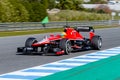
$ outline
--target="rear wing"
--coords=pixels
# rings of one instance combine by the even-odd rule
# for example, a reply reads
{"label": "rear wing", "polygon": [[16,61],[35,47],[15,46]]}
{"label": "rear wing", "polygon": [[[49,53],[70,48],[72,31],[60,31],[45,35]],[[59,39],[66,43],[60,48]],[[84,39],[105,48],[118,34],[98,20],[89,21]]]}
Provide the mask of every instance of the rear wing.
{"label": "rear wing", "polygon": [[94,28],[91,26],[77,26],[79,27],[75,27],[74,29],[79,32],[92,32],[90,31],[94,32]]}

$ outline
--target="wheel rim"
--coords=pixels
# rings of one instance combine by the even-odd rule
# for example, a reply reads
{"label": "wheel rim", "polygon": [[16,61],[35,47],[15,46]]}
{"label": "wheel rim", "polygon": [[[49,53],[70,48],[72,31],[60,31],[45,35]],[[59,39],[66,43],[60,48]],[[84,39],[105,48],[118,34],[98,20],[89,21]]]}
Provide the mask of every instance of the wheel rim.
{"label": "wheel rim", "polygon": [[68,40],[66,43],[66,52],[69,53],[71,52],[71,44]]}
{"label": "wheel rim", "polygon": [[102,42],[101,37],[98,41],[98,46],[99,44],[98,48],[101,48],[102,44]]}

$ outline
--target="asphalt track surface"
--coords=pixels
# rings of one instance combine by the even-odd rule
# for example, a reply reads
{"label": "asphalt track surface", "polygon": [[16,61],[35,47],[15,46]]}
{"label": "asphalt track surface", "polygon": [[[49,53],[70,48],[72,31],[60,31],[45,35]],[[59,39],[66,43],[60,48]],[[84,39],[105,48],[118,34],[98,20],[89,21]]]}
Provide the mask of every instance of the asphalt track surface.
{"label": "asphalt track surface", "polygon": [[[1,37],[0,40],[0,74],[2,74],[14,71],[23,69],[32,67],[37,66],[48,63],[64,59],[73,57],[85,54],[88,54],[92,52],[95,52],[96,50],[83,51],[74,53],[69,54],[71,55],[55,56],[49,56],[33,55],[15,55],[17,54],[16,51],[17,47],[24,46],[24,43],[27,38],[32,36],[37,38],[39,40],[43,38],[43,36],[48,35],[50,34],[39,34],[37,35],[30,35],[22,36],[6,37]],[[96,30],[95,33],[101,36],[102,36],[103,40],[103,43],[102,50],[118,46],[120,46],[120,28],[112,28],[108,29],[104,29]]]}

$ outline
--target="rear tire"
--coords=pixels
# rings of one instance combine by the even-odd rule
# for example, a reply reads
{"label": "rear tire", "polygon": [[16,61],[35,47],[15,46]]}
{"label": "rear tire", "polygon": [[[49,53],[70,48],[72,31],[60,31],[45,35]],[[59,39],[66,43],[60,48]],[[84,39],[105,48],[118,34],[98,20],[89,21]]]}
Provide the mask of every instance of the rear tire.
{"label": "rear tire", "polygon": [[100,50],[102,46],[102,38],[100,36],[96,35],[92,38],[91,42],[91,46],[92,44],[93,49],[98,50]]}
{"label": "rear tire", "polygon": [[71,48],[71,42],[67,39],[62,39],[60,42],[59,46],[63,51],[64,49],[64,53],[67,55],[69,55],[70,54],[72,49]]}

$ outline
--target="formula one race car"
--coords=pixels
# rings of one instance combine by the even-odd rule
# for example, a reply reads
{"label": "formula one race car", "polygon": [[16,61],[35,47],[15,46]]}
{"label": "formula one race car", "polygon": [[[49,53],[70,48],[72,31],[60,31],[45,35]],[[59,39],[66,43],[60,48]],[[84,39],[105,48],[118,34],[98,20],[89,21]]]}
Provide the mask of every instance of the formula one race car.
{"label": "formula one race car", "polygon": [[[62,34],[52,35],[51,34],[48,38],[47,36],[43,38],[43,39],[39,41],[35,38],[34,37],[30,37],[26,40],[25,45],[25,47],[19,47],[17,48],[17,52],[22,52],[24,54],[41,54],[45,55],[49,53],[56,54],[56,55],[67,54],[67,55],[73,51],[78,51],[82,50],[93,49],[97,50],[101,49],[102,43],[102,39],[99,35],[95,35],[93,27],[89,26],[83,26],[72,28],[69,26],[65,26],[64,31]],[[89,38],[84,37],[80,32],[88,32],[89,34]]]}

